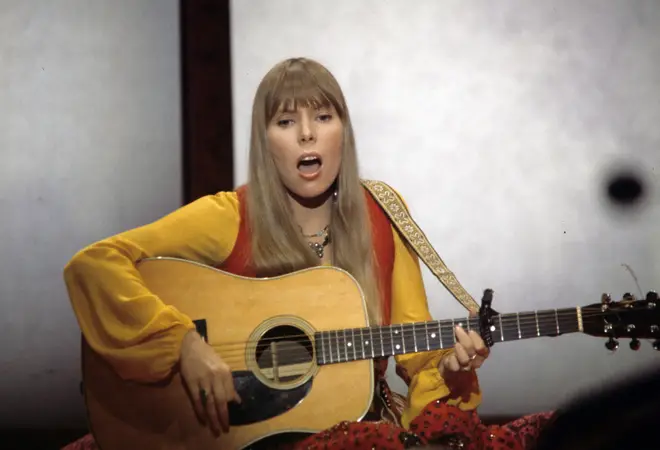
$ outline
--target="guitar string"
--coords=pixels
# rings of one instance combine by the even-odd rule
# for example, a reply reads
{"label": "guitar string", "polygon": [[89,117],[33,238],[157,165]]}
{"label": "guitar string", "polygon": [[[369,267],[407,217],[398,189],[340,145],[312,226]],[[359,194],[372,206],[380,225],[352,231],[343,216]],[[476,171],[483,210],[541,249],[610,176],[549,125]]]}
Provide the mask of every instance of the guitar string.
{"label": "guitar string", "polygon": [[[373,347],[373,352],[369,349],[364,348],[364,359],[360,348],[348,349],[344,347],[341,348],[333,347],[331,356],[326,350],[325,354],[320,354],[317,342],[317,348],[316,357],[312,358],[310,354],[302,355],[298,351],[294,357],[288,357],[291,352],[285,350],[277,353],[278,359],[281,360],[280,366],[285,367],[290,365],[305,364],[313,365],[312,359],[318,361],[323,358],[322,364],[317,365],[325,365],[335,363],[342,363],[363,360],[377,359],[382,357],[377,348]],[[242,355],[224,356],[223,359],[230,367],[236,366],[245,365],[245,354]],[[444,345],[440,347],[436,344],[427,346],[423,345],[418,348],[418,353],[442,350],[449,350],[453,348],[453,345]],[[384,357],[388,357],[402,354],[405,352],[399,351],[392,352],[392,342],[387,342],[382,346],[387,350]],[[510,339],[506,341],[512,341],[515,339]],[[409,351],[408,354],[414,353]]]}
{"label": "guitar string", "polygon": [[[346,344],[350,342],[359,342],[359,336],[353,341],[340,336],[345,345],[338,345],[337,336],[324,336],[319,340],[310,343],[316,347],[317,356],[322,345],[328,347],[324,353],[332,357],[333,363],[335,359],[346,361],[346,354],[361,355],[364,349],[365,356],[374,353],[374,359],[380,356],[375,354],[377,349],[385,350],[389,353],[401,354],[402,352],[391,352],[395,345],[400,345],[399,351],[403,349],[404,339],[408,338],[408,346],[410,342],[410,335],[401,337],[401,344],[396,344],[400,339],[394,339],[388,335],[376,336],[376,340],[380,342],[377,347],[372,346],[368,349],[363,345],[358,349],[354,344],[349,348]],[[304,351],[301,347],[295,349],[282,349],[277,352],[278,359],[286,359],[286,364],[293,364],[310,362],[310,355],[299,355]],[[434,350],[450,349],[454,345],[446,345],[447,334],[441,332],[439,337],[431,343],[426,334],[418,344],[418,348],[421,352],[428,351],[425,347],[430,347]],[[256,346],[250,349],[243,344],[241,348],[231,349],[220,353],[222,358],[231,366],[233,361],[244,362],[246,351],[256,350]],[[521,322],[520,327],[521,336],[538,337],[552,337],[543,335],[537,336],[536,320],[528,323]],[[556,326],[554,318],[539,319],[539,329],[549,325]],[[517,327],[506,330],[515,336],[518,332]],[[210,345],[214,349],[219,350],[226,347],[226,345]],[[308,342],[307,335],[296,335],[302,337]],[[444,347],[437,347],[441,340]],[[288,360],[288,355],[296,355]],[[515,341],[515,337],[506,341]],[[351,356],[348,360],[355,360]],[[571,331],[577,333],[577,329]],[[332,358],[325,358],[327,361]]]}
{"label": "guitar string", "polygon": [[[419,333],[426,325],[428,326],[444,328],[453,324],[451,319],[444,319],[439,321],[420,322],[396,324],[382,326],[349,328],[333,330],[317,330],[313,333],[340,333],[358,330],[370,331],[373,333],[379,333],[379,328],[382,332],[397,331],[401,332],[401,327],[404,327],[403,334],[410,336]],[[219,347],[243,346],[248,343],[277,341],[296,338],[308,338],[308,334],[300,333],[275,337],[263,338],[258,340],[238,341],[232,341],[215,345]],[[575,310],[569,311],[559,311],[556,315],[551,313],[550,317],[546,316],[538,316],[539,325],[544,321],[553,323],[568,318],[575,319],[577,324],[577,314]],[[521,327],[526,324],[536,324],[537,320],[536,317],[523,317],[518,319],[514,313],[502,318],[502,322],[514,326],[520,323]],[[583,311],[581,315],[583,321],[589,318],[607,315],[609,313],[598,310],[596,311]],[[453,323],[456,325],[467,322],[468,316],[461,318],[454,318]],[[494,326],[499,326],[499,316],[495,316],[492,320]],[[477,322],[481,319],[477,317],[468,317],[471,323]],[[534,314],[529,312],[519,314]],[[281,326],[295,326],[286,324]],[[472,330],[477,331],[473,326]]]}
{"label": "guitar string", "polygon": [[[278,337],[266,338],[259,340],[250,340],[243,342],[236,342],[210,345],[215,349],[220,350],[227,349],[222,353],[227,355],[235,351],[243,353],[246,345],[261,343],[268,343],[272,341],[277,341],[298,339],[298,342],[303,341],[308,341],[309,337],[305,334],[296,334]],[[371,336],[384,342],[390,343],[394,340],[394,336],[389,336],[396,331],[397,339],[410,339],[414,336],[418,336],[422,330],[426,331],[427,328],[418,327],[414,330],[409,328],[400,333],[400,325],[382,327],[381,333],[371,328]],[[331,342],[331,346],[335,346],[338,338],[345,342],[349,342],[343,330],[334,330],[331,332],[317,332],[321,333],[319,342]],[[554,329],[559,321],[561,330],[562,319],[566,319],[567,315],[558,314],[556,319],[554,317],[539,318],[538,323],[539,330],[550,326]],[[523,320],[519,321],[521,334],[526,336],[528,331],[533,331],[536,335],[536,319]],[[505,335],[508,332],[515,335],[517,333],[518,321],[512,318],[508,318],[503,321]],[[447,334],[446,330],[450,329],[450,320],[441,325],[439,330],[432,329],[428,329],[429,333],[436,332],[442,335]],[[592,317],[605,315],[605,313],[590,313],[592,314],[583,315],[583,319]],[[355,337],[355,330],[362,330],[368,332],[369,328],[355,328],[344,330],[350,332],[352,329]],[[499,321],[495,321],[496,330],[499,330]],[[570,331],[577,332],[577,329]],[[564,327],[568,324],[563,323]]]}
{"label": "guitar string", "polygon": [[[363,348],[359,349],[353,345],[350,349],[346,345],[338,346],[335,338],[321,339],[326,345],[324,355],[319,351],[322,344],[316,341],[316,358],[312,358],[309,354],[301,355],[302,349],[291,350],[283,349],[277,352],[277,359],[281,361],[281,366],[306,363],[311,365],[322,356],[324,364],[341,363],[367,359],[373,359],[382,357],[377,350],[383,350],[387,357],[404,353],[402,344],[397,352],[392,351],[396,343],[388,335],[377,347],[371,346],[369,350]],[[423,352],[453,349],[455,342],[447,344],[445,339],[440,338],[427,344],[427,340],[423,338],[422,343],[418,342],[418,352]],[[238,355],[234,352],[222,354],[222,358],[230,367],[245,363],[245,348]],[[521,336],[527,336],[530,331],[536,337],[536,323],[521,325]],[[554,320],[546,320],[544,324],[555,324]],[[328,350],[327,345],[328,341],[333,342]],[[361,358],[363,349],[366,358]],[[507,339],[507,341],[514,341],[518,339]],[[441,340],[443,347],[439,346]],[[288,358],[289,354],[294,356]],[[542,335],[541,337],[551,337]],[[273,369],[269,367],[265,369]]]}

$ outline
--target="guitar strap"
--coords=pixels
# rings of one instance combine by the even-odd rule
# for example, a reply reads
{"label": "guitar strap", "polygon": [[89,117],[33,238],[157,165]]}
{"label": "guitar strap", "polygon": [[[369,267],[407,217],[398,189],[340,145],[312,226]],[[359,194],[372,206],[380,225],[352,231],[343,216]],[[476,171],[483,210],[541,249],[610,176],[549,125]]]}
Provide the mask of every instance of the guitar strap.
{"label": "guitar strap", "polygon": [[468,310],[478,310],[479,306],[476,302],[463,287],[452,272],[448,268],[430,243],[421,229],[411,217],[403,200],[391,187],[381,181],[369,180],[362,180],[363,184],[390,219],[418,256],[449,292]]}

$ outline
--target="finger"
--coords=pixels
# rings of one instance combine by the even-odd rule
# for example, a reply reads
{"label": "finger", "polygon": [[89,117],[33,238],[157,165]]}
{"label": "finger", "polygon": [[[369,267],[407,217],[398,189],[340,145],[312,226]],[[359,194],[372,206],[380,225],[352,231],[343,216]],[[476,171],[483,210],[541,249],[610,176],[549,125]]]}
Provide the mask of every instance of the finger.
{"label": "finger", "polygon": [[476,369],[480,368],[483,364],[485,360],[483,357],[477,355],[471,362],[471,364],[472,368]]}
{"label": "finger", "polygon": [[478,315],[478,310],[474,309],[472,309],[471,311],[470,309],[469,316],[472,317],[477,317]]}
{"label": "finger", "polygon": [[460,366],[466,367],[470,365],[471,359],[470,361],[470,356],[463,345],[459,343],[457,343],[454,348],[455,352],[455,356]]}
{"label": "finger", "polygon": [[228,376],[222,378],[223,384],[224,387],[229,399],[233,399],[236,403],[241,403],[241,399],[235,388],[232,375],[229,372]]}
{"label": "finger", "polygon": [[220,425],[226,434],[229,430],[229,425],[227,405],[228,397],[226,393],[226,390],[221,379],[217,375],[214,381],[214,387],[215,409]]}
{"label": "finger", "polygon": [[484,341],[483,340],[480,335],[473,330],[470,330],[468,334],[473,344],[475,352],[475,353],[485,357],[484,352],[486,350]]}
{"label": "finger", "polygon": [[460,370],[460,365],[455,355],[455,353],[452,353],[452,354],[445,357],[443,361],[446,369],[453,372],[456,372]]}
{"label": "finger", "polygon": [[220,425],[217,411],[216,406],[217,401],[216,398],[216,394],[211,386],[210,388],[206,389],[206,398],[205,411],[209,421],[212,430],[215,434],[219,434],[220,430]]}
{"label": "finger", "polygon": [[457,340],[457,344],[460,343],[462,347],[466,350],[468,357],[470,357],[475,354],[474,344],[471,337],[468,334],[462,327],[457,326],[455,331]]}
{"label": "finger", "polygon": [[206,417],[204,412],[204,408],[202,400],[200,393],[200,389],[198,388],[196,383],[193,385],[186,384],[191,397],[193,407],[196,415],[197,415],[198,419],[202,424],[206,424]]}

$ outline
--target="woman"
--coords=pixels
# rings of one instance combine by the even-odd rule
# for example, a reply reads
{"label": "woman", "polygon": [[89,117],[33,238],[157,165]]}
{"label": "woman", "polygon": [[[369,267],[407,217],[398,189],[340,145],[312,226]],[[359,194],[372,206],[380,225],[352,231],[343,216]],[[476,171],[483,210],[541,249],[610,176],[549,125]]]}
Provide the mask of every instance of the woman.
{"label": "woman", "polygon": [[[273,276],[321,264],[339,266],[352,274],[364,289],[370,323],[397,323],[431,320],[417,258],[360,183],[352,124],[346,103],[337,81],[327,69],[312,60],[297,58],[280,62],[266,74],[255,94],[252,117],[248,184],[232,192],[223,192],[200,199],[155,222],[93,244],[76,254],[65,269],[65,279],[73,307],[83,333],[92,348],[107,359],[122,378],[148,382],[165,378],[178,362],[196,410],[216,433],[228,430],[227,401],[241,401],[232,384],[231,368],[198,336],[190,319],[162,302],[145,287],[134,265],[143,257],[172,256],[196,261],[244,276]],[[489,355],[479,335],[456,328],[457,345],[451,350],[396,356],[399,372],[409,384],[408,398],[404,400],[391,394],[384,379],[385,363],[376,363],[378,382],[374,405],[365,425],[343,423],[330,430],[281,445],[287,448],[372,448],[399,448],[451,439],[453,434],[462,434],[475,445],[495,432],[503,439],[518,439],[507,429],[488,430],[480,424],[474,412],[481,399],[475,372]]]}

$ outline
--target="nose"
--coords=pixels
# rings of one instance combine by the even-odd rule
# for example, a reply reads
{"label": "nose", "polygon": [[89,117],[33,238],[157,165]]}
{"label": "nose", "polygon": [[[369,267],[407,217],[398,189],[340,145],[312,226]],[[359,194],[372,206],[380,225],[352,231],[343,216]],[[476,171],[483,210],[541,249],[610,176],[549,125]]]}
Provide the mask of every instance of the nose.
{"label": "nose", "polygon": [[307,144],[315,141],[316,139],[315,132],[311,123],[308,118],[304,118],[300,123],[300,127],[299,142],[301,144]]}

